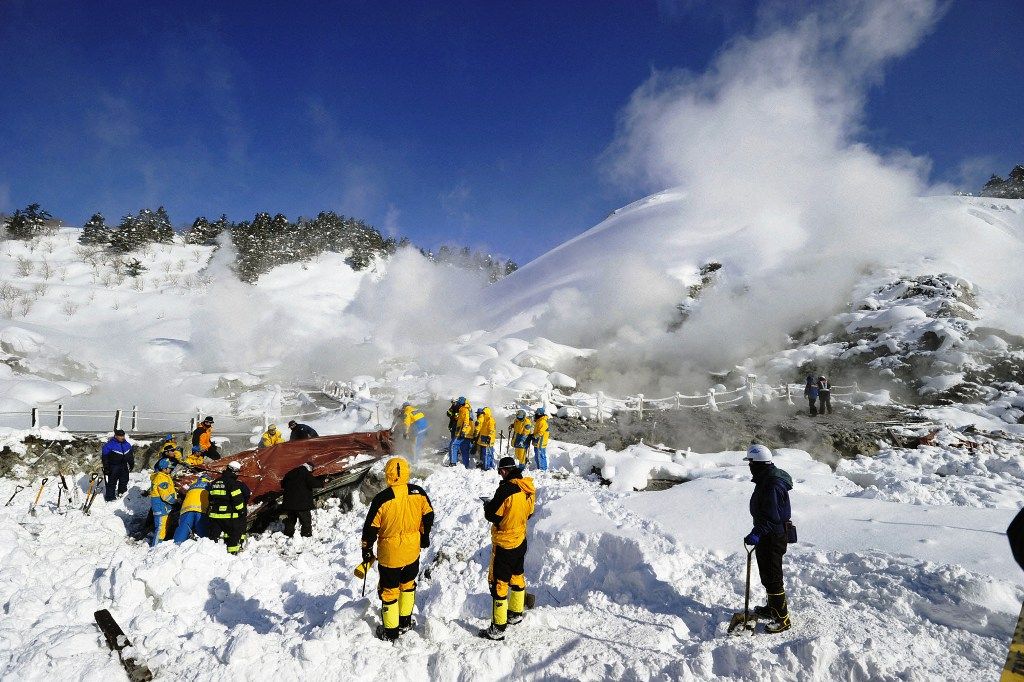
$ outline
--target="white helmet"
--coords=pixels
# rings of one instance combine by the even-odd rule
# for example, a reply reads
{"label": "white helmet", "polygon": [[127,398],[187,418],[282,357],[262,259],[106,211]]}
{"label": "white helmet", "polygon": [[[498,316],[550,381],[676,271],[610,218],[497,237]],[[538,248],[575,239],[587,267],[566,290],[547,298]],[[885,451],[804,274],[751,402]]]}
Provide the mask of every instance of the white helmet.
{"label": "white helmet", "polygon": [[766,447],[758,443],[754,443],[747,449],[747,455],[744,459],[747,461],[767,463],[772,461],[772,452]]}

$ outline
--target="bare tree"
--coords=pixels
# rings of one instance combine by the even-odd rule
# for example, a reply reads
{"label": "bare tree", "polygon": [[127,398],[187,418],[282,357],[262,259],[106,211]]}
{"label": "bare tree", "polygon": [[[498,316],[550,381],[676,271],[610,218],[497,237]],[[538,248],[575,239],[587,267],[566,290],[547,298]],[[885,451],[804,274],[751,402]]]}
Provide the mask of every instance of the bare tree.
{"label": "bare tree", "polygon": [[17,257],[17,274],[21,277],[27,277],[32,274],[34,265],[32,260],[26,257]]}

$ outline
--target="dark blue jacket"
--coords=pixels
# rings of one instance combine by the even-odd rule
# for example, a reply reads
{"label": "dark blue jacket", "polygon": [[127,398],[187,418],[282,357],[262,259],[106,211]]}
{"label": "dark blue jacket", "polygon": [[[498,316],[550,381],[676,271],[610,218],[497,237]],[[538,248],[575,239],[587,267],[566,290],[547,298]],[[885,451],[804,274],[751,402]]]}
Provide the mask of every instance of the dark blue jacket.
{"label": "dark blue jacket", "polygon": [[127,441],[119,442],[113,437],[102,447],[101,458],[103,467],[106,468],[118,469],[125,466],[130,470],[134,468],[134,445]]}
{"label": "dark blue jacket", "polygon": [[289,441],[296,441],[320,437],[319,434],[311,427],[305,424],[298,423],[293,428],[292,426]]}
{"label": "dark blue jacket", "polygon": [[817,384],[811,376],[808,376],[805,383],[804,394],[806,397],[816,399],[819,393],[819,389]]}
{"label": "dark blue jacket", "polygon": [[754,470],[755,488],[750,500],[750,510],[753,520],[752,533],[762,536],[785,533],[784,522],[791,519],[791,507],[788,493],[793,487],[792,477],[788,473],[772,464],[757,466]]}

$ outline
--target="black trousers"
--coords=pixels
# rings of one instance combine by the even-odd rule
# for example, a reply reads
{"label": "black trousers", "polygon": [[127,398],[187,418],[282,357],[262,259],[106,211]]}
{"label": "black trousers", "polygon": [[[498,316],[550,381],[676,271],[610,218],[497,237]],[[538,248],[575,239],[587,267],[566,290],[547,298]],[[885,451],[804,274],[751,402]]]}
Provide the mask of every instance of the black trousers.
{"label": "black trousers", "polygon": [[415,581],[419,572],[419,558],[414,562],[402,567],[388,567],[378,564],[379,579],[378,586],[378,591],[383,601],[390,601],[398,598],[398,594],[401,589],[415,589]]}
{"label": "black trousers", "polygon": [[826,409],[829,414],[833,414],[833,409],[831,403],[831,396],[830,392],[826,393],[819,393],[819,410],[820,414],[826,414]]}
{"label": "black trousers", "polygon": [[777,594],[784,591],[782,564],[783,557],[787,550],[787,543],[785,534],[774,534],[770,533],[760,539],[755,548],[755,553],[760,580],[767,593],[772,594]]}
{"label": "black trousers", "polygon": [[112,467],[105,472],[105,484],[104,497],[106,501],[113,501],[115,496],[120,496],[126,493],[129,480],[129,468],[125,465]]}
{"label": "black trousers", "polygon": [[284,524],[284,534],[289,537],[293,537],[297,520],[300,524],[300,535],[303,537],[312,537],[311,510],[286,510],[287,515]]}
{"label": "black trousers", "polygon": [[522,576],[524,572],[524,566],[527,549],[527,543],[525,539],[518,547],[511,549],[503,548],[497,545],[492,545],[492,560],[489,573],[489,580],[492,597],[496,599],[505,598],[513,576]]}
{"label": "black trousers", "polygon": [[246,519],[244,517],[236,519],[217,519],[209,518],[208,537],[216,541],[223,539],[230,553],[236,553],[240,549],[241,543],[246,531]]}
{"label": "black trousers", "polygon": [[817,398],[808,396],[809,410],[809,414],[812,416],[817,416],[818,412],[815,406],[815,401],[816,403]]}

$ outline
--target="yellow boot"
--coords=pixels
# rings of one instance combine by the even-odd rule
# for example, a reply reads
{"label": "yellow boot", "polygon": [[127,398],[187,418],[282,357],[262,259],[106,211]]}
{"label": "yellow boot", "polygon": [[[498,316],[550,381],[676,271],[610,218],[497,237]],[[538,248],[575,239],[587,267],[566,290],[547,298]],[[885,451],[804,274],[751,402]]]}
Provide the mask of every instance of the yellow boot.
{"label": "yellow boot", "polygon": [[492,622],[489,628],[479,632],[480,636],[491,640],[500,641],[504,639],[504,632],[507,624],[508,616],[508,598],[493,599],[492,614]]}

